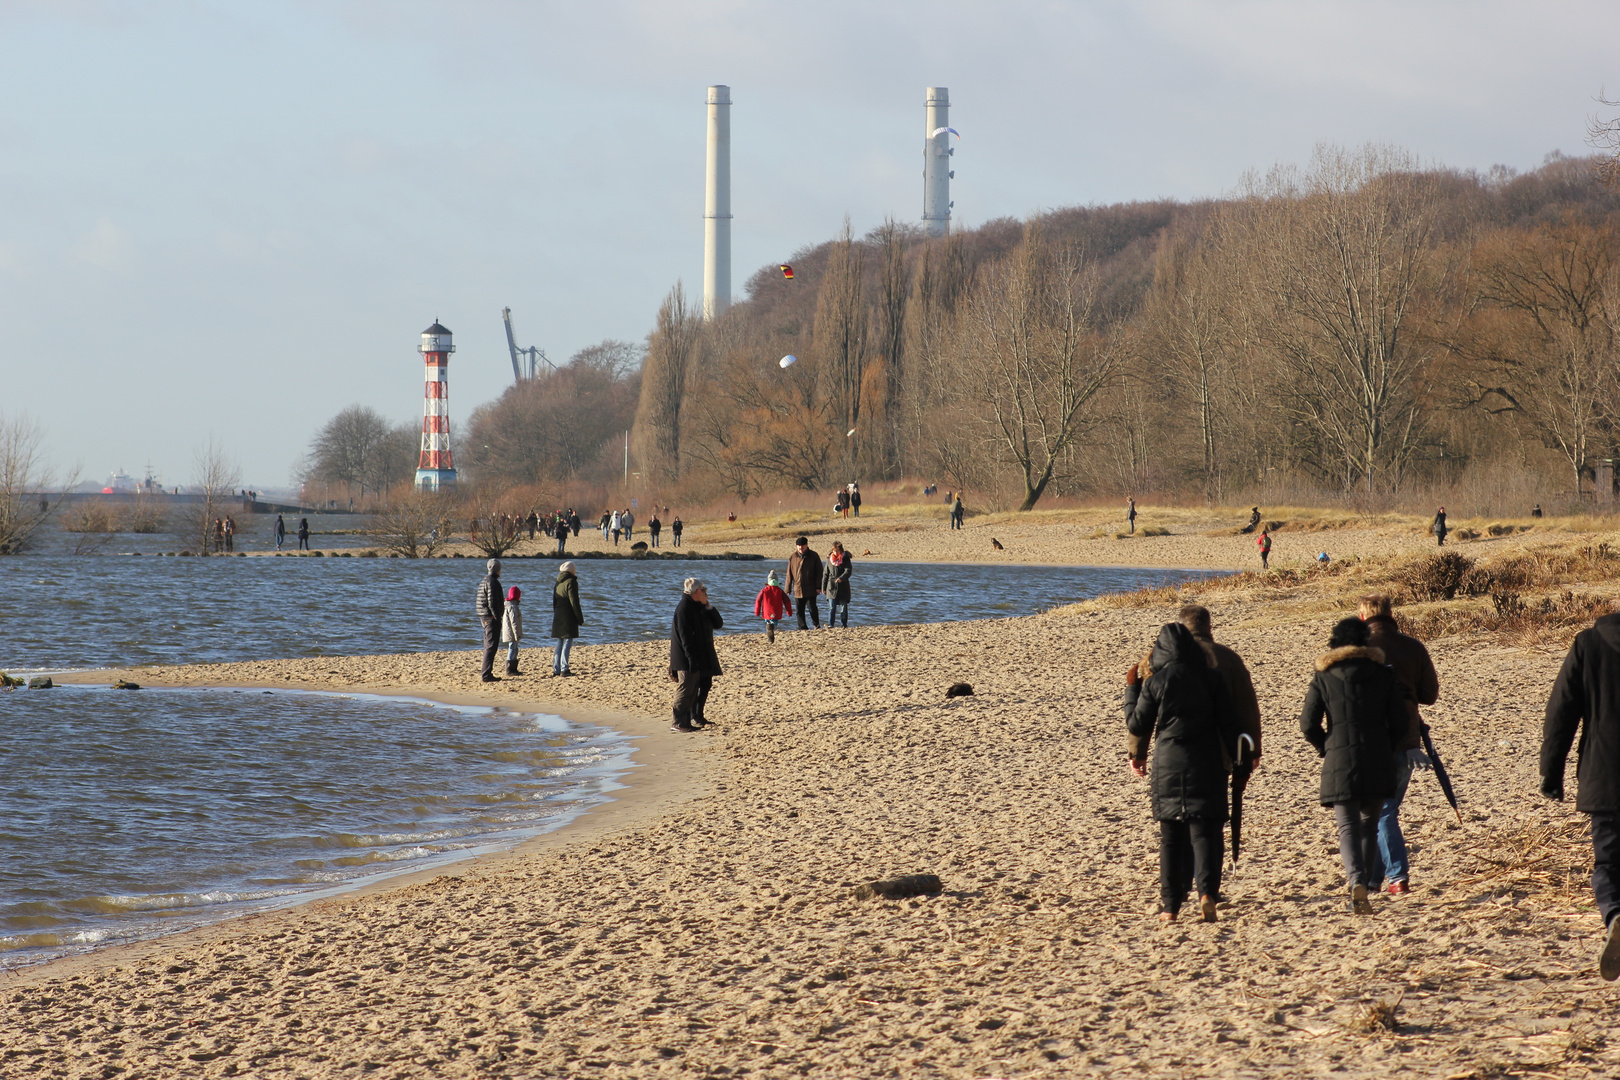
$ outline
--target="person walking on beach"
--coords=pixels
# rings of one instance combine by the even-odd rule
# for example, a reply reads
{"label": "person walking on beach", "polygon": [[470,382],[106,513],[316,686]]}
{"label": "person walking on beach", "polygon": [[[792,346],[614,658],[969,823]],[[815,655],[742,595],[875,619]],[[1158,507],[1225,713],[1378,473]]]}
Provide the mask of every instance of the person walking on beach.
{"label": "person walking on beach", "polygon": [[1318,796],[1321,805],[1334,809],[1341,859],[1350,890],[1351,910],[1357,915],[1373,913],[1368,892],[1377,890],[1384,876],[1377,834],[1379,816],[1396,789],[1396,746],[1407,730],[1409,718],[1399,679],[1380,649],[1369,647],[1369,628],[1358,618],[1346,618],[1334,625],[1326,651],[1316,659],[1316,673],[1307,692],[1300,720],[1301,732],[1323,759]]}
{"label": "person walking on beach", "polygon": [[611,515],[609,527],[613,544],[617,546],[619,542],[622,528],[622,522],[620,512],[615,509]]}
{"label": "person walking on beach", "polygon": [[1566,760],[1579,733],[1576,811],[1589,816],[1594,858],[1592,888],[1606,930],[1598,967],[1602,978],[1611,982],[1620,976],[1620,613],[1599,617],[1592,626],[1577,635],[1565,659],[1547,703],[1539,756],[1540,790],[1545,797],[1560,802],[1564,800]]}
{"label": "person walking on beach", "polygon": [[560,557],[565,555],[566,542],[570,533],[570,527],[566,518],[559,516],[554,529],[554,537],[556,541],[556,555]]}
{"label": "person walking on beach", "polygon": [[817,593],[822,581],[823,571],[820,556],[809,549],[807,537],[800,535],[795,542],[795,550],[788,560],[787,582],[786,591],[797,603],[797,625],[800,630],[808,629],[806,619],[808,615],[817,630],[821,628]]}
{"label": "person walking on beach", "polygon": [[635,517],[631,509],[626,509],[622,512],[621,519],[621,524],[626,542],[633,540],[633,528],[635,521]]}
{"label": "person walking on beach", "polygon": [[1431,532],[1437,537],[1437,546],[1443,547],[1448,530],[1446,509],[1441,505],[1431,524]]}
{"label": "person walking on beach", "polygon": [[1439,691],[1438,676],[1426,647],[1417,638],[1401,633],[1392,613],[1392,598],[1386,595],[1376,594],[1361,597],[1357,612],[1369,629],[1368,647],[1381,651],[1400,682],[1408,719],[1404,734],[1395,742],[1395,792],[1384,804],[1378,823],[1378,845],[1388,891],[1392,896],[1409,893],[1409,854],[1399,822],[1399,812],[1413,772],[1432,768],[1432,763],[1421,747],[1424,726],[1419,707],[1436,703]]}
{"label": "person walking on beach", "polygon": [[274,536],[276,547],[278,551],[282,550],[286,534],[286,526],[283,515],[278,513],[274,527]]}
{"label": "person walking on beach", "polygon": [[655,548],[659,547],[660,534],[662,527],[662,523],[657,515],[655,508],[647,524],[650,537],[650,544],[651,548]]}
{"label": "person walking on beach", "polygon": [[297,530],[298,550],[309,550],[309,540],[310,530],[307,518],[301,518]]}
{"label": "person walking on beach", "polygon": [[792,600],[780,586],[780,579],[777,571],[772,570],[768,575],[767,583],[757,595],[754,609],[756,615],[765,621],[767,643],[774,643],[777,624],[785,617],[793,613]]}
{"label": "person walking on beach", "polygon": [[713,632],[723,626],[722,617],[709,601],[706,586],[699,578],[687,578],[683,585],[683,595],[675,610],[670,640],[669,678],[677,684],[673,705],[674,720],[671,731],[691,732],[710,724],[705,715],[705,707],[714,678],[722,674],[713,643]]}
{"label": "person walking on beach", "polygon": [[682,542],[683,523],[678,516],[673,519],[671,526],[671,530],[674,547],[680,547]]}
{"label": "person walking on beach", "polygon": [[822,591],[829,599],[830,605],[828,623],[829,629],[839,624],[841,615],[843,628],[848,628],[848,613],[850,597],[850,578],[852,567],[852,558],[845,551],[841,542],[835,541],[828,556],[823,574]]}
{"label": "person walking on beach", "polygon": [[475,608],[483,629],[483,653],[480,677],[483,682],[499,681],[492,671],[504,617],[504,595],[500,578],[501,565],[499,558],[490,558],[486,564],[486,576],[481,580],[476,593]]}
{"label": "person walking on beach", "polygon": [[858,483],[852,481],[849,486],[849,499],[851,508],[854,516],[858,518],[860,515],[860,509],[862,501]]}
{"label": "person walking on beach", "polygon": [[1134,534],[1134,524],[1137,517],[1137,510],[1136,503],[1133,495],[1127,499],[1127,510],[1128,530],[1129,534]]}
{"label": "person walking on beach", "polygon": [[835,503],[835,513],[846,520],[849,516],[849,497],[847,488],[839,490],[836,494]]}
{"label": "person walking on beach", "polygon": [[[1124,700],[1130,768],[1138,776],[1151,777],[1152,813],[1160,827],[1160,919],[1175,922],[1187,897],[1189,881],[1197,886],[1201,918],[1206,922],[1216,922],[1224,847],[1224,826],[1228,816],[1228,761],[1235,759],[1239,728],[1223,678],[1216,669],[1213,655],[1180,622],[1163,625],[1148,657],[1127,672]],[[1152,768],[1148,770],[1147,751],[1152,744]]]}
{"label": "person walking on beach", "polygon": [[570,661],[572,647],[584,623],[575,564],[572,560],[560,564],[554,590],[551,635],[557,642],[554,654],[553,676],[572,676]]}
{"label": "person walking on beach", "polygon": [[964,508],[959,492],[954,498],[950,513],[951,528],[954,530],[959,530],[963,528]]}
{"label": "person walking on beach", "polygon": [[1183,606],[1178,613],[1178,622],[1187,628],[1214,658],[1214,664],[1226,687],[1240,733],[1248,736],[1252,744],[1246,760],[1258,766],[1261,757],[1263,736],[1260,710],[1251,675],[1239,654],[1227,646],[1213,640],[1211,613],[1203,605],[1189,604]]}
{"label": "person walking on beach", "polygon": [[521,590],[514,585],[507,590],[502,621],[501,642],[507,648],[507,661],[505,674],[509,676],[519,676],[518,660],[519,644],[522,637],[522,620],[520,608]]}
{"label": "person walking on beach", "polygon": [[1268,569],[1269,555],[1272,549],[1272,539],[1268,530],[1263,529],[1256,541],[1260,556],[1263,571]]}

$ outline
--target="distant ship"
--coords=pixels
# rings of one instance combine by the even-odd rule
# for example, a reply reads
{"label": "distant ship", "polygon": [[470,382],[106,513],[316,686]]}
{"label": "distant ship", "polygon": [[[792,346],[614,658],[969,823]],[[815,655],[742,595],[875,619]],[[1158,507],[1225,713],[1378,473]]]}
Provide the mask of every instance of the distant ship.
{"label": "distant ship", "polygon": [[132,476],[120,469],[110,474],[108,485],[102,488],[102,494],[134,494],[138,489],[137,483]]}

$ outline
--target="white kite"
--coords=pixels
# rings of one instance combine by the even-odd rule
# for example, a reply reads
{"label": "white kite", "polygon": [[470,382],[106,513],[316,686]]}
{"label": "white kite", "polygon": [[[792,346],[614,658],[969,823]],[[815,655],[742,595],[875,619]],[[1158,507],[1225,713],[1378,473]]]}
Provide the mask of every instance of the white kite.
{"label": "white kite", "polygon": [[781,368],[785,369],[797,362],[797,356],[790,354],[780,358],[779,365]]}
{"label": "white kite", "polygon": [[944,133],[954,134],[960,141],[961,137],[959,132],[952,127],[939,127],[930,132],[930,138],[937,137]]}

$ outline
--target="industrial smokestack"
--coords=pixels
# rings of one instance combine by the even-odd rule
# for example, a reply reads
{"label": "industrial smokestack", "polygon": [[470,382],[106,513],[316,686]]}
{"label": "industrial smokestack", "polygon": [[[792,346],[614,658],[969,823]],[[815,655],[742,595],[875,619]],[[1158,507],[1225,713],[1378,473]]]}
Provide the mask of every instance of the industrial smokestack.
{"label": "industrial smokestack", "polygon": [[705,215],[705,249],[703,291],[703,318],[711,321],[728,310],[731,296],[731,248],[729,86],[715,84],[707,89],[707,149]]}
{"label": "industrial smokestack", "polygon": [[946,236],[949,232],[951,207],[949,183],[951,176],[949,159],[953,151],[949,143],[949,108],[948,87],[929,87],[926,92],[925,112],[924,183],[923,220],[925,231],[930,236]]}

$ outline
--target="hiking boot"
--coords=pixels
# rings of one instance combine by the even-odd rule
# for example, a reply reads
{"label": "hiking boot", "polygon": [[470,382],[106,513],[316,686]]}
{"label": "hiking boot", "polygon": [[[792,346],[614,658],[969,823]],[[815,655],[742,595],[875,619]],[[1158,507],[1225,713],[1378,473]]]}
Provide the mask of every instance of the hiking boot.
{"label": "hiking boot", "polygon": [[509,665],[505,670],[505,675],[510,676],[517,676],[521,674],[518,668],[514,665]]}
{"label": "hiking boot", "polygon": [[1366,885],[1356,884],[1351,891],[1351,902],[1352,912],[1357,915],[1368,915],[1373,914],[1373,909],[1368,898],[1368,891]]}
{"label": "hiking boot", "polygon": [[1607,981],[1613,981],[1620,977],[1620,917],[1615,917],[1608,925],[1604,947],[1600,955],[1599,968],[1601,977]]}
{"label": "hiking boot", "polygon": [[1217,901],[1215,897],[1205,895],[1200,897],[1200,907],[1202,922],[1213,923],[1217,921]]}
{"label": "hiking boot", "polygon": [[482,682],[496,682],[501,681],[499,678],[491,674],[487,674],[480,677]]}

